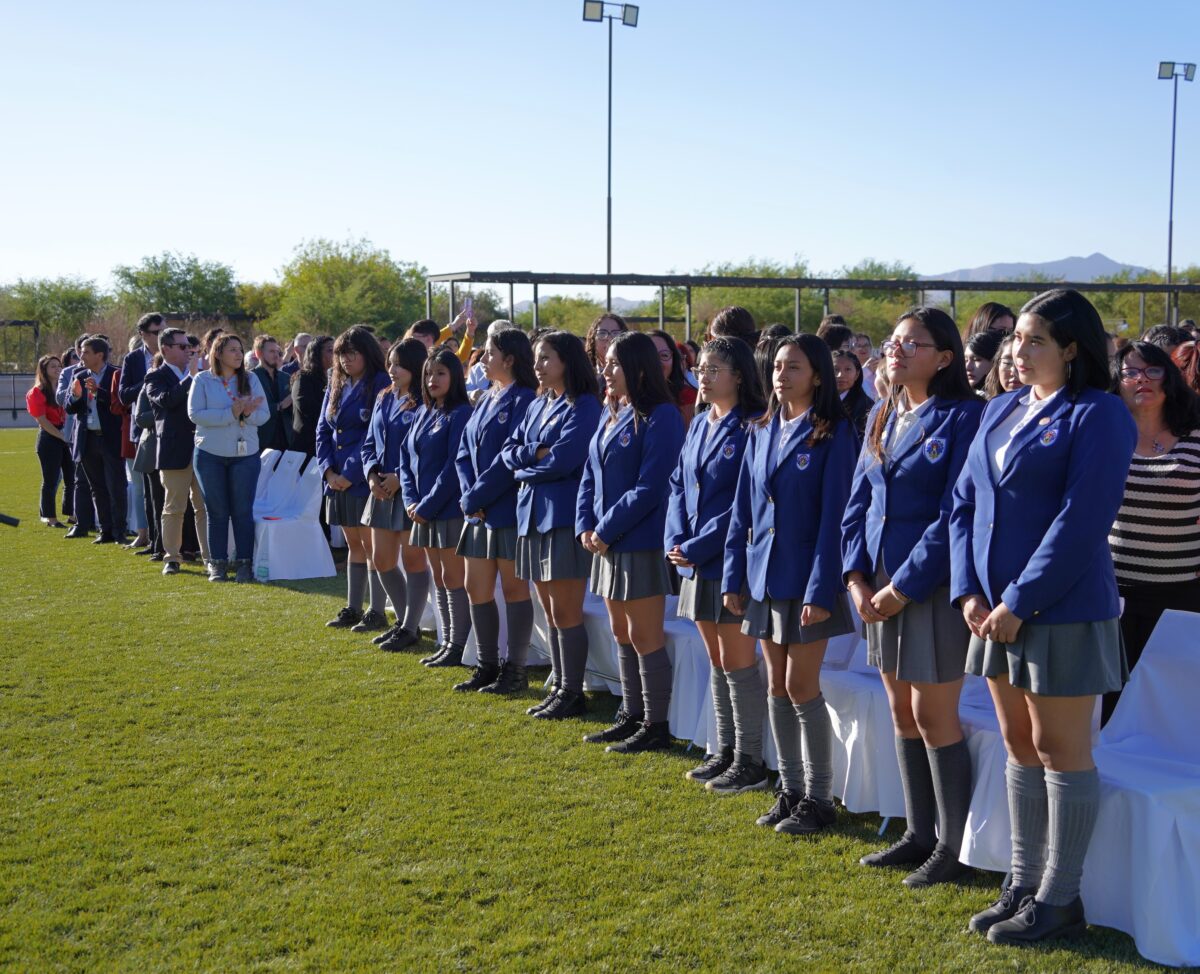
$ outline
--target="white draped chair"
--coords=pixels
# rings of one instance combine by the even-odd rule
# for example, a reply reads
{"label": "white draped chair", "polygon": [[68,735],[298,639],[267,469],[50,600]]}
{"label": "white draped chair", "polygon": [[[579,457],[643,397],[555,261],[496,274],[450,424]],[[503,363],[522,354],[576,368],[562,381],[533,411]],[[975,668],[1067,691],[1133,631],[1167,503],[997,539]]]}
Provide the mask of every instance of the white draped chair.
{"label": "white draped chair", "polygon": [[254,572],[260,581],[302,579],[334,576],[336,572],[331,553],[318,521],[322,495],[322,478],[315,460],[306,461],[305,454],[291,451],[282,454],[274,450],[266,450],[263,455],[254,509],[255,527]]}

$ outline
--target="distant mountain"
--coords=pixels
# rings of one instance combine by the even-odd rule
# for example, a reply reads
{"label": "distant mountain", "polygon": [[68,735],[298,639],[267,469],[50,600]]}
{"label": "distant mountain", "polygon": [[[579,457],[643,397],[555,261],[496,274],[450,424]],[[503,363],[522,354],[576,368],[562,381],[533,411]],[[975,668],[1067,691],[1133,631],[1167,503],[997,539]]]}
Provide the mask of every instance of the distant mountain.
{"label": "distant mountain", "polygon": [[[643,306],[655,298],[650,298],[640,301],[630,300],[614,296],[612,300],[612,311],[623,315],[635,309]],[[518,301],[515,307],[516,313],[520,314],[529,311],[532,307],[532,301]],[[602,297],[597,299],[597,303],[603,305]]]}
{"label": "distant mountain", "polygon": [[975,282],[1017,281],[1036,276],[1053,281],[1089,282],[1126,271],[1136,274],[1146,269],[1117,262],[1098,252],[1086,257],[1070,257],[1059,260],[1040,263],[998,263],[970,269],[957,270],[946,273],[920,276],[926,280],[971,281]]}

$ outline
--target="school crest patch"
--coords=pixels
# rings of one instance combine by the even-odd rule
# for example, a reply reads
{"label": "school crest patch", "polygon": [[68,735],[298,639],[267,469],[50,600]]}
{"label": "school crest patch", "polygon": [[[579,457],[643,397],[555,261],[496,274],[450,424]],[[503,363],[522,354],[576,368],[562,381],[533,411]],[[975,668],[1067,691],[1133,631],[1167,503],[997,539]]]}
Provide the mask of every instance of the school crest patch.
{"label": "school crest patch", "polygon": [[497,419],[498,423],[503,424],[507,423],[509,416],[508,411],[503,411],[498,414]]}
{"label": "school crest patch", "polygon": [[926,441],[923,447],[923,453],[927,460],[932,463],[937,463],[944,457],[946,450],[946,439],[939,437],[932,437]]}
{"label": "school crest patch", "polygon": [[727,442],[722,449],[722,456],[726,459],[731,459],[734,455],[736,451],[736,445],[732,442]]}
{"label": "school crest patch", "polygon": [[400,413],[400,417],[402,424],[412,424],[415,410],[406,410]]}
{"label": "school crest patch", "polygon": [[630,431],[626,430],[619,436],[619,443],[621,447],[628,447],[633,439]]}
{"label": "school crest patch", "polygon": [[1058,436],[1058,429],[1046,429],[1039,437],[1039,443],[1043,446],[1050,446],[1055,442]]}
{"label": "school crest patch", "polygon": [[808,453],[799,453],[796,458],[796,465],[799,470],[804,470],[809,467],[811,460],[811,455]]}

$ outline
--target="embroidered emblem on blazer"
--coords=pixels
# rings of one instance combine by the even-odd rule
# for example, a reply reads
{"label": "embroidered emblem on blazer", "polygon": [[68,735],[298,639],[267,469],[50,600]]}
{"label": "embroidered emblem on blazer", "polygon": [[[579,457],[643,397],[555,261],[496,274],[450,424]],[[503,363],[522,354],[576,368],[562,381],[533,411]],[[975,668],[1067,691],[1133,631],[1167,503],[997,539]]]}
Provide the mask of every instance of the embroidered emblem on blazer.
{"label": "embroidered emblem on blazer", "polygon": [[936,463],[944,457],[946,449],[946,439],[939,437],[933,437],[926,441],[923,447],[923,452],[927,460],[932,463]]}

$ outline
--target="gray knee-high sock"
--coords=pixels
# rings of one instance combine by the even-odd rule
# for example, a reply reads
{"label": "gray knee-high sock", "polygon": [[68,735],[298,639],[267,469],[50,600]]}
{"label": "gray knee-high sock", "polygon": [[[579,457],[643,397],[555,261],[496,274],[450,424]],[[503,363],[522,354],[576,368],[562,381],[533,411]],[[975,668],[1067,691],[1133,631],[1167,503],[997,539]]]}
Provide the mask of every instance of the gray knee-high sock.
{"label": "gray knee-high sock", "polygon": [[404,616],[407,597],[407,589],[404,576],[397,566],[387,571],[376,573],[383,588],[391,602],[396,613],[397,623],[402,622]]}
{"label": "gray knee-high sock", "polygon": [[352,562],[347,562],[347,582],[348,586],[347,605],[352,609],[361,611],[367,582],[368,569],[366,563]]}
{"label": "gray knee-high sock", "polygon": [[936,843],[934,824],[936,801],[929,754],[921,737],[910,739],[896,736],[895,744],[904,796],[907,822],[906,830],[913,840],[931,850]]}
{"label": "gray knee-high sock", "polygon": [[[431,581],[430,574],[426,568],[420,571],[405,574],[406,591],[405,606],[403,613],[402,627],[407,631],[415,634],[419,632],[420,624],[428,599]],[[444,590],[438,589],[438,599]]]}
{"label": "gray knee-high sock", "polygon": [[1006,766],[1007,794],[1010,816],[1012,853],[1011,866],[1011,885],[1036,889],[1042,881],[1045,866],[1048,823],[1048,806],[1045,773],[1043,766],[1025,766],[1013,763],[1010,759]]}
{"label": "gray knee-high sock", "polygon": [[671,696],[673,672],[672,664],[667,650],[663,647],[653,652],[639,657],[639,668],[642,682],[645,719],[651,723],[667,722]]}
{"label": "gray knee-high sock", "polygon": [[927,749],[938,813],[939,844],[947,848],[956,859],[959,855],[971,798],[971,761],[968,746],[964,739],[953,744]]}
{"label": "gray knee-high sock", "polygon": [[805,793],[811,798],[827,802],[832,800],[833,769],[832,764],[832,723],[822,694],[818,694],[814,699],[795,706],[795,712],[799,721],[804,750],[804,767]]}
{"label": "gray knee-high sock", "polygon": [[802,794],[804,787],[803,774],[804,770],[800,729],[794,706],[788,697],[769,696],[769,718],[778,758],[778,768],[782,790],[797,795]]}
{"label": "gray knee-high sock", "polygon": [[464,647],[471,633],[471,609],[465,588],[459,588],[448,590],[448,595],[450,622],[450,632],[448,640],[450,644],[460,649]]}
{"label": "gray knee-high sock", "polygon": [[[570,628],[559,630],[560,667],[561,688],[578,693],[582,693],[587,661],[589,644],[585,626],[581,624]],[[621,674],[623,689],[625,685],[625,667],[622,654]],[[640,706],[640,683],[639,685],[638,705]]]}
{"label": "gray knee-high sock", "polygon": [[526,664],[533,627],[533,612],[531,599],[506,604],[506,614],[508,649],[508,661],[510,665],[522,666]]}
{"label": "gray knee-high sock", "polygon": [[449,596],[448,590],[438,586],[435,590],[435,608],[439,630],[438,637],[441,644],[448,646],[450,642],[451,626],[451,616]]}
{"label": "gray knee-high sock", "polygon": [[618,644],[619,658],[618,658],[623,699],[622,706],[626,713],[632,717],[640,719],[644,716],[643,689],[637,654],[632,644]]}
{"label": "gray knee-high sock", "polygon": [[1040,902],[1059,906],[1071,903],[1079,894],[1084,861],[1098,815],[1100,790],[1098,771],[1094,768],[1086,771],[1060,772],[1048,770],[1044,773],[1048,807],[1048,848],[1047,863],[1036,898]]}
{"label": "gray knee-high sock", "polygon": [[550,625],[549,630],[549,644],[551,660],[551,686],[556,689],[563,686],[562,670],[562,661],[560,645],[560,630]]}
{"label": "gray knee-high sock", "polygon": [[710,680],[710,688],[714,709],[718,752],[734,748],[735,743],[735,733],[734,716],[731,700],[731,688],[725,671],[718,666],[712,666]]}
{"label": "gray knee-high sock", "polygon": [[762,763],[763,747],[762,734],[764,710],[766,698],[759,668],[756,663],[744,668],[724,673],[729,689],[735,736],[735,750],[740,757],[749,759],[758,764]]}
{"label": "gray knee-high sock", "polygon": [[499,666],[499,612],[495,600],[482,603],[470,604],[469,609],[471,622],[477,645],[477,661],[480,666]]}
{"label": "gray knee-high sock", "polygon": [[369,610],[377,613],[386,616],[386,592],[378,572],[372,569],[368,573],[368,580]]}

